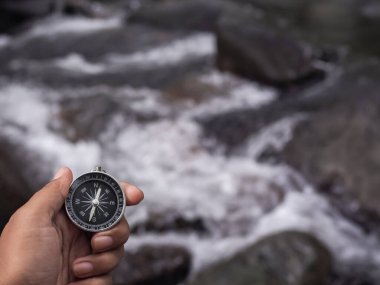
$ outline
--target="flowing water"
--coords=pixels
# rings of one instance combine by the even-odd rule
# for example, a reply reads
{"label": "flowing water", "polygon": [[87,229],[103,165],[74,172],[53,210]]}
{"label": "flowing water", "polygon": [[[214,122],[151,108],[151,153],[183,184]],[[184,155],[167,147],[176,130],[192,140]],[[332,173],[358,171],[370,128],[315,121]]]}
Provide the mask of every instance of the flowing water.
{"label": "flowing water", "polygon": [[[248,107],[257,108],[278,99],[275,91],[215,70],[208,70],[197,75],[195,79],[213,90],[205,100],[170,100],[163,90],[147,88],[134,88],[130,86],[108,86],[100,83],[89,87],[65,87],[54,89],[34,81],[2,80],[0,87],[0,134],[10,139],[42,157],[41,171],[45,176],[62,165],[72,167],[75,177],[99,164],[115,176],[135,184],[145,191],[145,200],[141,205],[128,208],[126,215],[132,228],[143,228],[131,237],[125,249],[132,251],[144,244],[177,244],[188,248],[193,254],[193,268],[195,272],[206,265],[228,256],[268,234],[288,229],[297,229],[312,233],[326,243],[343,270],[355,270],[360,267],[373,272],[380,263],[379,244],[375,236],[365,233],[358,227],[343,217],[297,173],[286,165],[261,162],[257,157],[268,147],[280,150],[292,137],[292,131],[297,122],[306,118],[306,114],[297,114],[274,123],[242,143],[240,151],[232,155],[225,155],[221,145],[206,138],[196,119],[231,110],[238,110]],[[132,54],[107,54],[99,60],[91,62],[78,53],[41,62],[17,59],[19,66],[37,66],[52,65],[69,73],[101,74],[104,70],[148,66],[164,66],[177,65],[192,58],[208,56],[212,57],[215,52],[215,40],[212,34],[198,33]],[[88,33],[121,25],[119,19],[105,20],[91,20],[78,18],[73,21],[65,19],[50,19],[48,29],[45,22],[38,24],[23,36],[16,38],[0,37],[0,47],[20,43],[27,37],[55,37],[59,34],[76,33]],[[66,126],[60,115],[64,99],[80,105],[83,114],[79,122],[87,120],[100,126],[95,128],[96,135],[85,140],[68,139],[76,126]],[[146,221],[170,223],[177,218],[187,221],[200,221],[201,229],[176,230],[174,226],[158,233],[144,228]],[[91,106],[85,102],[93,99],[93,94],[106,94],[104,102],[111,100],[118,103],[118,109],[105,117],[91,116]],[[150,119],[140,120],[125,114],[129,112]]]}

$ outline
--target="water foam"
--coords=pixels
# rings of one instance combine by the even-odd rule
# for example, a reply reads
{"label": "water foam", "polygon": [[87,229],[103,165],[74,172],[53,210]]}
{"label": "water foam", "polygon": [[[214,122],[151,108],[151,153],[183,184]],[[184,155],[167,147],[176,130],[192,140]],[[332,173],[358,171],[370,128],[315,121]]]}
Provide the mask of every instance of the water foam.
{"label": "water foam", "polygon": [[94,18],[74,17],[70,17],[52,16],[54,17],[47,18],[37,23],[29,30],[25,32],[25,36],[29,37],[52,36],[59,36],[59,34],[68,33],[90,33],[95,31],[116,28],[122,26],[122,21],[121,17],[105,18]]}
{"label": "water foam", "polygon": [[107,57],[107,62],[112,66],[124,66],[129,65],[148,66],[156,66],[173,65],[185,60],[199,57],[212,56],[215,52],[215,40],[213,35],[209,33],[199,33],[171,42],[171,43],[143,51],[134,53],[129,55],[111,55]]}

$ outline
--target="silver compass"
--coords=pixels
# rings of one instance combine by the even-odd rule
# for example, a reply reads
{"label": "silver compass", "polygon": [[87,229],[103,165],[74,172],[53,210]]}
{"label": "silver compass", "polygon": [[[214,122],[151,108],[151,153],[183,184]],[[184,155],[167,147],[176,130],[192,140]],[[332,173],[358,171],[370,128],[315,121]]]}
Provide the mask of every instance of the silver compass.
{"label": "silver compass", "polygon": [[93,171],[84,174],[79,177],[71,184],[68,196],[65,202],[66,211],[71,221],[77,226],[85,231],[94,232],[98,232],[107,230],[113,227],[123,216],[126,204],[125,195],[120,185],[112,176],[108,174],[100,167],[96,167]]}

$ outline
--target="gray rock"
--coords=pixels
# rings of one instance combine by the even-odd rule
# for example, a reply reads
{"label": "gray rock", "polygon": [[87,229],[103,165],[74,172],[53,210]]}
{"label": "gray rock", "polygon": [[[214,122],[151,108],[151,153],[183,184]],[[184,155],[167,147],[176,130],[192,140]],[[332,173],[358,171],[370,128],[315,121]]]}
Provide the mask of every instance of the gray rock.
{"label": "gray rock", "polygon": [[0,200],[0,233],[12,214],[21,206],[26,202],[31,195],[32,189],[28,182],[24,177],[22,169],[23,166],[21,161],[16,158],[14,154],[18,149],[8,141],[0,137],[0,193],[2,198]]}
{"label": "gray rock", "polygon": [[127,253],[121,264],[118,267],[113,273],[114,285],[152,285],[156,284],[165,285],[174,285],[178,284],[186,279],[190,271],[191,265],[191,255],[186,249],[174,246],[153,246],[147,245],[140,248],[134,253]]}
{"label": "gray rock", "polygon": [[53,58],[62,57],[74,53],[83,55],[84,58],[91,61],[100,59],[109,54],[126,54],[144,50],[151,47],[166,43],[175,39],[184,34],[172,31],[168,32],[140,25],[129,25],[125,27],[119,27],[104,29],[86,33],[62,33],[55,35],[21,36],[15,39],[13,43],[0,51],[0,62],[8,62],[12,59],[48,60]]}
{"label": "gray rock", "polygon": [[17,79],[21,81],[36,81],[54,88],[70,86],[69,87],[77,86],[81,87],[86,86],[92,86],[100,84],[116,87],[126,85],[137,88],[146,88],[146,87],[158,89],[165,88],[171,85],[175,82],[190,74],[210,70],[213,64],[213,56],[200,56],[202,57],[192,58],[175,64],[151,65],[132,65],[120,66],[120,68],[109,69],[105,68],[101,73],[83,73],[72,70],[66,70],[58,67],[51,63],[43,64],[18,64],[17,68],[11,67],[3,71],[3,75],[13,79]]}
{"label": "gray rock", "polygon": [[190,284],[193,285],[207,285],[211,284],[220,285],[245,285],[249,284],[262,285],[320,285],[325,284],[329,275],[332,261],[330,254],[323,244],[313,237],[304,233],[290,231],[281,233],[267,237],[229,259],[216,264],[200,273]]}
{"label": "gray rock", "polygon": [[147,5],[132,15],[129,19],[130,22],[142,23],[154,26],[168,29],[191,30],[213,31],[216,29],[218,20],[224,13],[236,10],[239,8],[231,2],[220,0],[210,0],[206,1],[198,0],[182,0],[180,1],[173,1],[161,2]]}
{"label": "gray rock", "polygon": [[222,70],[226,70],[263,83],[281,87],[293,85],[302,82],[321,77],[324,73],[316,67],[315,63],[318,58],[317,53],[312,47],[286,34],[278,32],[267,27],[261,26],[256,22],[251,20],[226,17],[220,21],[217,34],[218,52],[217,61],[218,67]]}
{"label": "gray rock", "polygon": [[54,4],[55,0],[21,0],[17,1],[7,0],[2,0],[0,3],[0,10],[4,10],[9,12],[27,16],[41,16],[47,14],[50,10]]}
{"label": "gray rock", "polygon": [[12,32],[21,27],[31,20],[49,13],[51,6],[51,0],[21,0],[17,1],[9,0],[0,1],[0,33],[5,33]]}
{"label": "gray rock", "polygon": [[363,209],[380,214],[380,210],[378,206],[380,202],[380,178],[377,173],[380,169],[380,130],[377,123],[380,119],[380,98],[378,94],[379,86],[380,65],[377,61],[373,63],[356,68],[345,75],[332,86],[316,95],[316,98],[325,98],[319,105],[315,104],[314,112],[310,115],[310,119],[304,122],[297,127],[292,141],[287,146],[284,153],[284,159],[298,170],[320,189],[326,192],[336,192],[353,197]]}
{"label": "gray rock", "polygon": [[196,217],[190,218],[184,217],[179,214],[173,214],[167,215],[163,213],[155,213],[154,215],[150,215],[149,219],[143,223],[135,224],[131,229],[131,233],[141,234],[148,233],[162,233],[173,232],[183,234],[195,233],[199,235],[206,235],[210,233],[202,217]]}

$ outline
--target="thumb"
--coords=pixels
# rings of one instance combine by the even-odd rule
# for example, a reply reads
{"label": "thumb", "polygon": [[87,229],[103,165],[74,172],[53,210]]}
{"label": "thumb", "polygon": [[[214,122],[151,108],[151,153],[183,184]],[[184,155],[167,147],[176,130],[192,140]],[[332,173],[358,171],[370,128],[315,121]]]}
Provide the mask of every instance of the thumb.
{"label": "thumb", "polygon": [[66,198],[68,194],[71,183],[73,178],[72,171],[66,167],[62,167],[55,175],[52,181],[42,188],[42,189],[32,196],[28,203],[28,206],[44,215],[48,214],[52,217],[56,215],[60,210],[64,204]]}

